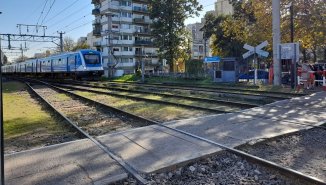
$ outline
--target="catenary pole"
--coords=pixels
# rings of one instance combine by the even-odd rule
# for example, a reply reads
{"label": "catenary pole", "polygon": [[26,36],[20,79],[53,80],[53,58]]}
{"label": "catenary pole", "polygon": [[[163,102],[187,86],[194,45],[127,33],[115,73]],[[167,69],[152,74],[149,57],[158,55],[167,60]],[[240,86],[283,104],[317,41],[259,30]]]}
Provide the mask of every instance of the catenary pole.
{"label": "catenary pole", "polygon": [[274,77],[274,85],[278,86],[281,85],[281,64],[280,66],[281,61],[280,61],[278,56],[280,40],[280,0],[272,0],[272,23],[273,45],[273,59]]}

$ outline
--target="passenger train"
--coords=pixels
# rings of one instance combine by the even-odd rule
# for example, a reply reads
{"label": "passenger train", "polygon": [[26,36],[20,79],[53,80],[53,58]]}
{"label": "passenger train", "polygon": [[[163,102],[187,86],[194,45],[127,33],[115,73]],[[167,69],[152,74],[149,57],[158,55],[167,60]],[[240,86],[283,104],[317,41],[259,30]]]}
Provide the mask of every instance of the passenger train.
{"label": "passenger train", "polygon": [[45,58],[26,60],[28,61],[3,66],[2,70],[4,74],[11,74],[28,75],[48,77],[60,77],[69,76],[77,78],[90,77],[98,77],[103,76],[104,72],[101,54],[100,52],[93,50],[80,50],[80,51],[65,53],[60,54],[51,56]]}

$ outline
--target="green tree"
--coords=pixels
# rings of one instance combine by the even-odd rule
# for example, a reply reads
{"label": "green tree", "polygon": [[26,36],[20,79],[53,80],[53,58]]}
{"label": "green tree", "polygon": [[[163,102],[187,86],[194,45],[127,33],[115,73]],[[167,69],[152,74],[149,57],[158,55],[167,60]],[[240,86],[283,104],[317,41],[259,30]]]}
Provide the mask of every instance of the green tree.
{"label": "green tree", "polygon": [[170,71],[175,71],[175,62],[178,58],[178,51],[182,42],[184,42],[186,33],[184,21],[188,18],[194,15],[199,15],[198,12],[202,10],[202,5],[199,5],[198,0],[150,0],[150,16],[153,21],[152,26],[152,31],[156,45],[159,49],[160,56],[162,56],[167,60],[170,67]]}

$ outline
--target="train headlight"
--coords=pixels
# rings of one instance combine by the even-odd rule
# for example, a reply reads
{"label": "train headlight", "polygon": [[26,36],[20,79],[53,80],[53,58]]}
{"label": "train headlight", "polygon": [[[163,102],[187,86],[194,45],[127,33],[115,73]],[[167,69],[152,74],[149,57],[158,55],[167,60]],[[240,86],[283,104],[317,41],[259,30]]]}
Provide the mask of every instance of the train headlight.
{"label": "train headlight", "polygon": [[86,66],[83,66],[84,70],[88,69],[86,67]]}

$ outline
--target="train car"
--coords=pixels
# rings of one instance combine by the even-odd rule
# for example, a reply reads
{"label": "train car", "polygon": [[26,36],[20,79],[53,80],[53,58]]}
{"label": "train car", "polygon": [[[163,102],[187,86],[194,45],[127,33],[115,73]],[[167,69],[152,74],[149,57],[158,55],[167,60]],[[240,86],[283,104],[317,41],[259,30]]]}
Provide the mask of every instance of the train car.
{"label": "train car", "polygon": [[72,76],[77,78],[90,77],[98,77],[103,76],[104,72],[101,54],[100,52],[92,50],[80,50],[80,51],[65,53],[60,54],[51,56],[44,58],[28,60],[20,63],[8,65],[2,67],[4,74],[19,74],[24,75],[52,77]]}

